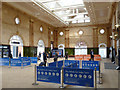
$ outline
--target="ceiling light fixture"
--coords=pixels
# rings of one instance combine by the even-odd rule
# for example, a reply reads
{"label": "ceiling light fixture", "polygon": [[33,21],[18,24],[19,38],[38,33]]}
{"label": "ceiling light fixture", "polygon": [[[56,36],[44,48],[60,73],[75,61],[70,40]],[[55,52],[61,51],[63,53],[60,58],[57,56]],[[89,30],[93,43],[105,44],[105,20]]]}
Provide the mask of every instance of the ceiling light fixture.
{"label": "ceiling light fixture", "polygon": [[120,25],[116,24],[115,26],[117,29]]}

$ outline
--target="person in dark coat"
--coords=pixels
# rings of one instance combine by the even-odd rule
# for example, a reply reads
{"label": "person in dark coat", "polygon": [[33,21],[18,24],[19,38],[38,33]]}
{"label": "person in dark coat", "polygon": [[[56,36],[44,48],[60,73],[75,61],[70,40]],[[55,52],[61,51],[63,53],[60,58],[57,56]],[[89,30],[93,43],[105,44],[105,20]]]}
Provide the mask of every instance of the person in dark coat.
{"label": "person in dark coat", "polygon": [[58,56],[57,51],[55,51],[54,62],[57,61]]}
{"label": "person in dark coat", "polygon": [[19,54],[19,57],[21,57],[21,51]]}
{"label": "person in dark coat", "polygon": [[47,60],[47,55],[44,51],[43,53],[43,62],[40,63],[39,66],[46,66]]}
{"label": "person in dark coat", "polygon": [[66,52],[65,55],[65,59],[68,60],[68,52]]}
{"label": "person in dark coat", "polygon": [[94,55],[93,48],[90,53],[91,56],[91,60],[94,61]]}
{"label": "person in dark coat", "polygon": [[44,51],[43,53],[43,60],[45,65],[43,66],[46,66],[47,60],[47,55]]}

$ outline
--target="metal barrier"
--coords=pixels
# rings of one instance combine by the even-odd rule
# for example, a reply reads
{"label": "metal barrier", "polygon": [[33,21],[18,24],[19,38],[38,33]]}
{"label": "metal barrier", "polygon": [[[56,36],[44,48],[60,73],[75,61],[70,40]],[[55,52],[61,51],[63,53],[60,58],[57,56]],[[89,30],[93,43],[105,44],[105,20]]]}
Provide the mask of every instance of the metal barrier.
{"label": "metal barrier", "polygon": [[[65,60],[63,60],[63,66],[61,68],[55,67],[45,67],[37,66],[37,71],[35,67],[35,82],[31,85],[36,85],[36,81],[50,82],[55,83],[61,83],[60,87],[58,88],[65,88],[64,84],[71,85],[85,86],[97,88],[97,76],[96,69],[95,67],[95,71],[92,69],[87,69],[71,68],[66,68],[65,65]],[[72,63],[70,67],[75,64],[76,64],[78,63]],[[37,79],[36,77],[37,74]],[[73,80],[72,82],[70,81]],[[76,66],[78,65],[74,65]]]}

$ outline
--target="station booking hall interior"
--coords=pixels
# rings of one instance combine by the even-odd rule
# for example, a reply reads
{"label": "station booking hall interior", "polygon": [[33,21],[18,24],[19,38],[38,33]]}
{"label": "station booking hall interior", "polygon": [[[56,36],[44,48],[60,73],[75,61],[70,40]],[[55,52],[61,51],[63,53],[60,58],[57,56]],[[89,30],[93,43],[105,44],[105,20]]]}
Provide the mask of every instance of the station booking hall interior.
{"label": "station booking hall interior", "polygon": [[114,90],[120,88],[120,82],[119,84],[120,76],[120,2],[117,0],[95,1],[91,0],[29,0],[19,0],[15,3],[14,0],[10,0],[4,1],[4,0],[0,2],[0,71],[1,69],[0,76],[1,74],[0,80],[0,84],[1,88],[66,88],[110,88]]}

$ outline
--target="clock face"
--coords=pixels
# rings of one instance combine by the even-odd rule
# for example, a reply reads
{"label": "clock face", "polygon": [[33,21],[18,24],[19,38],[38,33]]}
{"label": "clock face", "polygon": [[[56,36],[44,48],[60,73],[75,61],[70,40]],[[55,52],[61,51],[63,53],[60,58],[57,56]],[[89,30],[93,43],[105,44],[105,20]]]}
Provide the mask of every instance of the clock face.
{"label": "clock face", "polygon": [[79,35],[82,35],[83,33],[83,31],[79,31]]}
{"label": "clock face", "polygon": [[100,32],[102,34],[104,34],[105,30],[103,29],[101,29]]}
{"label": "clock face", "polygon": [[20,22],[19,18],[15,18],[15,23],[17,24],[21,23]]}
{"label": "clock face", "polygon": [[63,36],[63,32],[60,32],[60,36]]}

